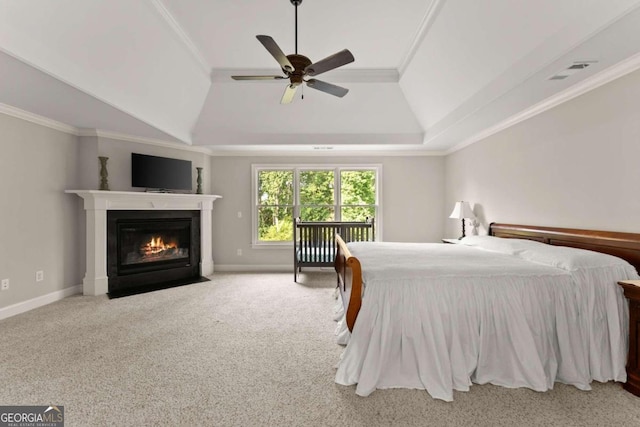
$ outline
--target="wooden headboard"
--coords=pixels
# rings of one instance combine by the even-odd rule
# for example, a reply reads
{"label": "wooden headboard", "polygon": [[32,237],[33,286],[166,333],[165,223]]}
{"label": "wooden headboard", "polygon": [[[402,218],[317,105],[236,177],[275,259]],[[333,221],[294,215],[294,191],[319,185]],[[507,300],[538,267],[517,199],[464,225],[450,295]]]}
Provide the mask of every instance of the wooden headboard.
{"label": "wooden headboard", "polygon": [[509,224],[491,223],[489,229],[489,235],[506,238],[518,238],[539,241],[550,245],[565,246],[590,250],[613,255],[626,260],[640,272],[640,234],[633,233],[563,228],[531,226]]}

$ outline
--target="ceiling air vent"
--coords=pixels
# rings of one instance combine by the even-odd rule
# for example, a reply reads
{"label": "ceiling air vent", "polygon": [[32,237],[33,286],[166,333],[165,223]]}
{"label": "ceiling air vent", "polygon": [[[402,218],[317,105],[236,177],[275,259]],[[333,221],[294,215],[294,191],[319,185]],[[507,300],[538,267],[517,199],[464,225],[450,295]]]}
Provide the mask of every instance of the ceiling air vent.
{"label": "ceiling air vent", "polygon": [[548,80],[562,80],[577,72],[581,71],[585,69],[591,65],[597,63],[597,61],[579,61],[573,63],[567,67],[550,77]]}
{"label": "ceiling air vent", "polygon": [[583,62],[581,63],[575,63],[569,67],[568,66],[568,70],[579,70],[587,68],[590,64],[591,63]]}

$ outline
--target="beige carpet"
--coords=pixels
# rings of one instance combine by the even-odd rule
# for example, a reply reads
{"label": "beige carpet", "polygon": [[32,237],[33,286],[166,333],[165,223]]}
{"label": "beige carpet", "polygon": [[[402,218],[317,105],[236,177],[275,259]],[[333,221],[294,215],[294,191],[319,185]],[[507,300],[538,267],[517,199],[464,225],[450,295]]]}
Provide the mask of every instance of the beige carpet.
{"label": "beige carpet", "polygon": [[474,385],[469,393],[456,392],[452,404],[432,399],[424,390],[378,390],[366,398],[356,396],[353,388],[334,384],[335,366],[342,349],[334,343],[332,315],[334,275],[330,273],[302,274],[302,284],[294,284],[291,274],[220,274],[213,275],[212,281],[113,300],[102,297],[75,296],[0,322],[0,405],[65,405],[66,426],[248,426],[252,425],[323,426],[420,425],[440,426],[553,425],[569,426],[640,425],[640,400],[615,384],[594,383],[592,392],[584,392],[559,384],[550,392],[539,393],[526,389],[509,389],[488,385]]}

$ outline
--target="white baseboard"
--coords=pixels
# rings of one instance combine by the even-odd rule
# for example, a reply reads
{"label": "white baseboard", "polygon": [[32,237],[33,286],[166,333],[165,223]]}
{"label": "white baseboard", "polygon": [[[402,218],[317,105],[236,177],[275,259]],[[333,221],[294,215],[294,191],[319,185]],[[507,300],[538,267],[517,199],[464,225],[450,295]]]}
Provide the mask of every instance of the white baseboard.
{"label": "white baseboard", "polygon": [[44,295],[25,301],[8,306],[0,309],[0,320],[20,314],[65,298],[75,294],[81,294],[83,289],[82,285],[75,285],[77,286],[70,287]]}
{"label": "white baseboard", "polygon": [[238,265],[228,264],[217,264],[216,262],[214,272],[289,272],[293,273],[293,265],[250,265],[242,264]]}
{"label": "white baseboard", "polygon": [[[220,272],[282,272],[293,273],[293,265],[233,265],[215,264],[215,271]],[[333,267],[303,267],[302,272],[309,271],[335,271]]]}

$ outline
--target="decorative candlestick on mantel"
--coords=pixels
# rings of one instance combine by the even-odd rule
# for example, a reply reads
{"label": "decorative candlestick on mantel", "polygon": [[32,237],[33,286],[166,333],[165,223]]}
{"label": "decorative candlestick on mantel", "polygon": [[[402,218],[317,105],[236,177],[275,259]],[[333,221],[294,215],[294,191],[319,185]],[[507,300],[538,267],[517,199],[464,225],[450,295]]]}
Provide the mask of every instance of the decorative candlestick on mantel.
{"label": "decorative candlestick on mantel", "polygon": [[99,190],[105,191],[109,191],[108,176],[107,165],[108,157],[99,156],[100,163],[101,167],[100,172],[100,185]]}
{"label": "decorative candlestick on mantel", "polygon": [[197,183],[196,194],[202,194],[202,172],[203,168],[201,167],[196,167],[197,173]]}

